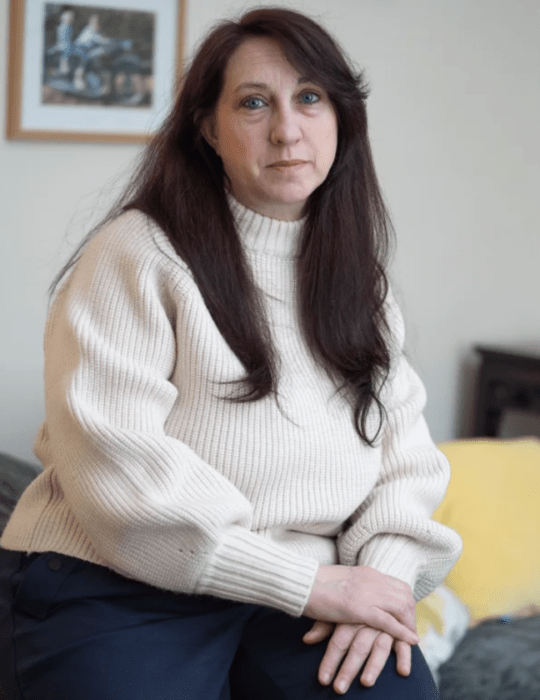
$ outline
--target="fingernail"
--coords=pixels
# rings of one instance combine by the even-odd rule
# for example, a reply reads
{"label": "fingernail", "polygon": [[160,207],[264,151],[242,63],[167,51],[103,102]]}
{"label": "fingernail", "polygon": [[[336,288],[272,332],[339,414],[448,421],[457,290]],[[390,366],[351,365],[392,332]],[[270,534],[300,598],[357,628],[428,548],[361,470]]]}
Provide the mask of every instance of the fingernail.
{"label": "fingernail", "polygon": [[345,692],[347,688],[347,684],[345,682],[341,681],[336,684],[336,687],[339,692],[343,693]]}
{"label": "fingernail", "polygon": [[326,674],[322,676],[321,682],[326,685],[330,683],[331,679],[331,676],[328,674]]}

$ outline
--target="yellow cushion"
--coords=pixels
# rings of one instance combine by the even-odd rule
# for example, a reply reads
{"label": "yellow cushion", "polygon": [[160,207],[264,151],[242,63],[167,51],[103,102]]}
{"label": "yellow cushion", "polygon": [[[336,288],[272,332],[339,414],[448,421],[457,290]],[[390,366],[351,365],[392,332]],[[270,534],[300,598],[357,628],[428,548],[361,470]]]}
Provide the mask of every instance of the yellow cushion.
{"label": "yellow cushion", "polygon": [[422,638],[425,636],[430,628],[434,629],[436,633],[442,636],[445,630],[444,602],[438,593],[434,591],[416,604],[416,622],[418,635]]}
{"label": "yellow cushion", "polygon": [[456,441],[438,445],[451,462],[452,476],[446,496],[434,515],[435,519],[453,528],[462,536],[464,544],[463,554],[444,583],[466,603],[473,619],[513,612],[531,603],[540,603],[540,440],[533,438],[513,440],[481,439]]}

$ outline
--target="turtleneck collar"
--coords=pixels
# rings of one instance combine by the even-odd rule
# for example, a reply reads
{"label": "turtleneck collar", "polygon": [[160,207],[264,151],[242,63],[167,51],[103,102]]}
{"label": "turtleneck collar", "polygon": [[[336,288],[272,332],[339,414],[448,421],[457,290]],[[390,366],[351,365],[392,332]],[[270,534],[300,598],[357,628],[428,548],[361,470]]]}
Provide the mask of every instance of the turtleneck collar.
{"label": "turtleneck collar", "polygon": [[236,223],[239,234],[246,248],[253,251],[273,256],[293,259],[297,253],[301,234],[306,218],[295,221],[283,221],[264,216],[247,208],[236,200],[231,194],[227,193],[228,203]]}

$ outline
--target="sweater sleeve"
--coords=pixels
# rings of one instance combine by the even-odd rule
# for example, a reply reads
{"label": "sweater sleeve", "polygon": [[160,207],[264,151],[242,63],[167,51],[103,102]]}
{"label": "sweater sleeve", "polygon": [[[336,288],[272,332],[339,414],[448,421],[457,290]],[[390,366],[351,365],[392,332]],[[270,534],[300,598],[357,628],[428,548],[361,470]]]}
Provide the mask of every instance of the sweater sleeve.
{"label": "sweater sleeve", "polygon": [[394,301],[389,299],[389,324],[394,330],[395,348],[393,368],[383,394],[383,400],[387,413],[381,441],[381,467],[379,477],[374,487],[352,517],[347,528],[338,541],[338,549],[341,563],[349,565],[368,565],[384,573],[403,580],[412,587],[416,601],[422,599],[441,583],[459,556],[461,549],[461,539],[456,532],[431,519],[432,514],[444,496],[450,477],[448,459],[435,447],[422,413],[426,402],[426,394],[422,383],[403,355],[404,326],[402,317]]}
{"label": "sweater sleeve", "polygon": [[275,607],[300,616],[309,596],[318,565],[317,560],[295,554],[251,530],[253,506],[235,486],[184,443],[166,433],[166,420],[178,396],[178,387],[170,380],[178,361],[174,316],[179,313],[179,284],[189,273],[158,248],[150,236],[139,235],[141,214],[129,214],[91,242],[56,299],[46,334],[46,420],[40,442],[45,464],[51,466],[51,476],[70,508],[61,537],[87,537],[98,561],[122,574],[171,591],[205,594]]}

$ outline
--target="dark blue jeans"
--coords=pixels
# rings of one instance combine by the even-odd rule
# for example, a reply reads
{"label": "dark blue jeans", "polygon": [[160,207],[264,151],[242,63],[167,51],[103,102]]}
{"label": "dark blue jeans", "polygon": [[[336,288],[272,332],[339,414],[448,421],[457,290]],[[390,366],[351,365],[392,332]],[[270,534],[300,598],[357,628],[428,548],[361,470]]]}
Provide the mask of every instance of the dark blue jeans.
{"label": "dark blue jeans", "polygon": [[[214,700],[308,700],[339,698],[332,688],[320,686],[316,674],[327,644],[304,645],[301,638],[313,623],[307,618],[293,618],[277,610],[214,598],[166,592],[123,577],[107,569],[75,558],[52,553],[27,555],[0,549],[0,700]],[[373,688],[367,689],[355,681],[344,697],[351,699],[370,700],[438,700],[436,687],[419,649],[413,648],[412,674],[406,679],[397,674],[393,654]]]}

